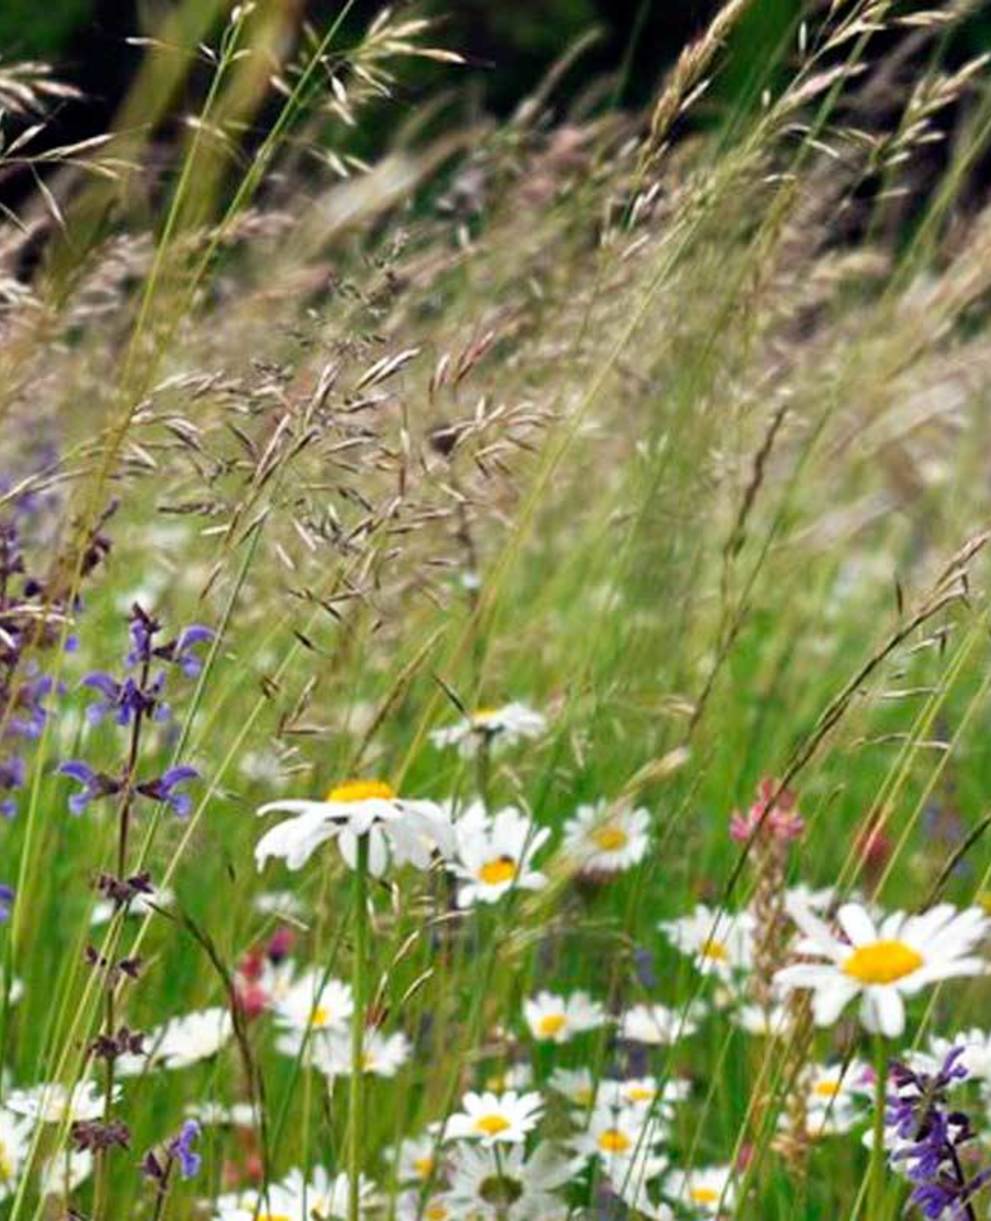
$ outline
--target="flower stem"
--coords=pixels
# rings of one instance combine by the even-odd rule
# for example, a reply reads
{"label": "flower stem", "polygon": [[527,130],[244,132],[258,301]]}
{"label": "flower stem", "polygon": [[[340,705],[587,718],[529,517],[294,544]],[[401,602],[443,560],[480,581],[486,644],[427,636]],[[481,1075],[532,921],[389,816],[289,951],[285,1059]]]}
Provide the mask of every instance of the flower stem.
{"label": "flower stem", "polygon": [[873,1221],[881,1221],[885,1184],[884,1178],[886,1161],[885,1150],[885,1121],[887,1078],[887,1056],[883,1036],[877,1035],[875,1041],[875,1071],[876,1075],[874,1108],[873,1141],[870,1168],[868,1217]]}
{"label": "flower stem", "polygon": [[349,1192],[348,1221],[358,1221],[360,1204],[360,1187],[364,1118],[363,1044],[365,1019],[365,974],[367,951],[367,879],[369,848],[369,834],[358,835],[357,858],[354,874],[354,949],[352,969],[353,1009],[351,1038],[351,1071],[349,1085],[349,1133],[348,1156]]}

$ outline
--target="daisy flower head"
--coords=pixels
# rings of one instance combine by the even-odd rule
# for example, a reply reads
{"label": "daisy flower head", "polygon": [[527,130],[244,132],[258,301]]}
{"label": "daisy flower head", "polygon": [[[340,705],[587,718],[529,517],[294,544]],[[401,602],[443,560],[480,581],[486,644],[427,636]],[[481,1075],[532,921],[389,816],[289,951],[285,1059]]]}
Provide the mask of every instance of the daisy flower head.
{"label": "daisy flower head", "polygon": [[5,1110],[0,1110],[0,1200],[6,1199],[13,1191],[17,1184],[31,1143],[32,1126],[28,1119],[13,1114]]}
{"label": "daisy flower head", "polygon": [[788,1034],[794,1024],[794,1014],[787,1005],[773,1005],[768,1009],[756,1003],[747,1003],[735,1008],[731,1014],[731,1020],[741,1029],[751,1035],[766,1037],[781,1037]]}
{"label": "daisy flower head", "polygon": [[322,970],[310,968],[291,984],[275,1002],[274,1013],[276,1025],[294,1034],[316,1034],[346,1033],[354,1009],[353,994],[350,985],[334,978],[326,978]]}
{"label": "daisy flower head", "polygon": [[306,905],[294,892],[283,890],[261,892],[256,895],[252,902],[253,909],[259,914],[265,916],[271,916],[288,919],[295,921],[303,921],[308,914]]}
{"label": "daisy flower head", "polygon": [[700,903],[690,915],[659,923],[660,930],[679,951],[692,957],[696,967],[704,975],[714,975],[727,982],[752,966],[755,920],[749,912],[731,913],[712,909]]}
{"label": "daisy flower head", "polygon": [[149,1050],[145,1055],[120,1057],[117,1062],[118,1074],[122,1076],[138,1075],[153,1066],[169,1070],[185,1068],[217,1055],[226,1045],[233,1035],[233,1024],[230,1012],[227,1008],[217,1006],[191,1012],[171,1019],[148,1035],[145,1042]]}
{"label": "daisy flower head", "polygon": [[630,1174],[647,1181],[658,1176],[668,1164],[656,1150],[665,1138],[667,1129],[659,1118],[646,1112],[642,1107],[626,1105],[617,1107],[601,1100],[595,1106],[584,1130],[572,1137],[569,1143],[574,1150],[585,1157],[598,1158],[612,1179],[619,1181],[625,1175]]}
{"label": "daisy flower head", "polygon": [[596,1095],[596,1082],[590,1069],[586,1067],[571,1069],[558,1067],[554,1069],[549,1080],[550,1087],[565,1098],[571,1105],[582,1108],[591,1107]]}
{"label": "daisy flower head", "polygon": [[805,1094],[806,1130],[811,1137],[846,1133],[865,1115],[859,1103],[872,1094],[874,1078],[871,1068],[865,1063],[854,1060],[847,1064],[809,1065],[797,1086]]}
{"label": "daisy flower head", "polygon": [[687,1171],[672,1171],[664,1183],[664,1195],[692,1211],[697,1216],[718,1216],[722,1210],[732,1210],[735,1198],[733,1179],[735,1172],[732,1166],[720,1166]]}
{"label": "daisy flower head", "polygon": [[383,877],[390,860],[397,866],[408,863],[421,870],[429,868],[434,849],[447,857],[454,853],[454,833],[448,816],[436,802],[401,798],[389,784],[376,780],[354,780],[332,787],[324,800],[288,799],[268,803],[257,810],[259,817],[273,811],[285,811],[294,816],[270,828],[255,845],[255,859],[260,872],[270,857],[283,858],[291,871],[299,870],[325,841],[336,838],[344,861],[352,870],[357,865],[359,836],[368,836],[368,868],[374,877]]}
{"label": "daisy flower head", "polygon": [[646,809],[611,805],[603,800],[593,805],[580,805],[572,818],[565,822],[562,852],[567,859],[575,862],[579,872],[586,875],[617,873],[625,871],[641,861],[648,850],[650,817]]}
{"label": "daisy flower head", "polygon": [[619,1037],[627,1041],[655,1045],[670,1045],[695,1033],[701,1020],[705,1016],[706,1008],[702,1002],[694,1002],[677,1010],[659,1003],[635,1005],[623,1014],[619,1026]]}
{"label": "daisy flower head", "polygon": [[850,1001],[860,996],[860,1020],[867,1030],[893,1039],[903,1034],[906,1019],[904,997],[914,995],[930,985],[949,978],[981,974],[987,970],[987,961],[973,952],[991,929],[991,921],[978,907],[959,911],[951,904],[941,904],[918,916],[895,911],[876,922],[861,904],[846,903],[836,913],[842,939],[808,909],[794,904],[789,911],[805,938],[797,947],[799,954],[818,959],[789,966],[777,972],[776,981],[786,989],[811,990],[814,1022],[823,1027],[833,1024]]}
{"label": "daisy flower head", "polygon": [[611,1106],[638,1109],[643,1113],[649,1113],[651,1117],[666,1123],[674,1118],[673,1104],[685,1100],[690,1092],[690,1083],[684,1080],[674,1079],[666,1081],[662,1086],[653,1076],[603,1082],[603,1097]]}
{"label": "daisy flower head", "polygon": [[[409,1060],[412,1049],[408,1038],[402,1031],[387,1036],[377,1030],[365,1031],[362,1047],[361,1067],[363,1073],[381,1077],[394,1077],[402,1066]],[[352,1067],[350,1038],[343,1034],[337,1034],[312,1046],[312,1063],[315,1068],[329,1078],[350,1075]]]}
{"label": "daisy flower head", "polygon": [[553,1193],[574,1179],[581,1172],[582,1160],[567,1156],[550,1143],[543,1143],[527,1158],[521,1146],[509,1147],[497,1157],[494,1149],[471,1145],[459,1146],[452,1158],[451,1183],[448,1198],[455,1216],[476,1218],[480,1221],[552,1221],[568,1216],[568,1208]]}
{"label": "daisy flower head", "polygon": [[484,1081],[484,1088],[490,1092],[501,1093],[513,1088],[518,1091],[527,1087],[532,1083],[533,1071],[530,1064],[521,1061],[508,1064],[496,1069],[485,1076]]}
{"label": "daisy flower head", "polygon": [[[348,1176],[344,1171],[332,1176],[322,1167],[316,1166],[308,1180],[300,1169],[291,1170],[282,1182],[283,1189],[297,1197],[301,1202],[305,1199],[305,1212],[300,1208],[299,1217],[314,1221],[346,1220],[349,1216],[348,1205]],[[376,1205],[376,1186],[362,1174],[359,1181],[359,1202],[362,1212]],[[271,1221],[280,1221],[279,1215],[275,1214]],[[266,1217],[263,1212],[259,1221]]]}
{"label": "daisy flower head", "polygon": [[[88,1122],[102,1117],[104,1110],[103,1090],[96,1082],[87,1079],[78,1083],[70,1089],[58,1083],[45,1083],[22,1089],[13,1090],[7,1097],[4,1104],[9,1111],[38,1123]],[[119,1086],[114,1089],[114,1101],[119,1100],[120,1090]]]}
{"label": "daisy flower head", "polygon": [[439,1169],[437,1151],[437,1144],[434,1136],[428,1133],[417,1137],[403,1139],[393,1154],[397,1169],[397,1180],[401,1183],[426,1183],[436,1175]]}
{"label": "daisy flower head", "polygon": [[980,1081],[985,1090],[991,1085],[991,1033],[976,1027],[958,1033],[950,1038],[933,1037],[930,1041],[930,1050],[933,1058],[940,1063],[944,1062],[954,1047],[963,1047],[957,1062],[965,1070],[969,1078]]}
{"label": "daisy flower head", "polygon": [[39,1196],[43,1199],[53,1196],[67,1197],[91,1176],[94,1165],[93,1154],[88,1150],[75,1150],[66,1155],[60,1152],[53,1154],[43,1161],[39,1175]]}
{"label": "daisy flower head", "polygon": [[251,1103],[237,1103],[227,1106],[218,1102],[208,1100],[198,1103],[188,1103],[184,1109],[184,1116],[196,1120],[201,1126],[210,1126],[240,1128],[248,1129],[257,1127],[260,1121],[260,1111]]}
{"label": "daisy flower head", "polygon": [[600,1027],[609,1020],[603,1006],[592,999],[583,991],[578,991],[565,998],[543,990],[534,998],[526,1000],[523,1007],[524,1017],[534,1039],[562,1044],[576,1035]]}
{"label": "daisy flower head", "polygon": [[535,823],[514,807],[507,807],[490,816],[480,802],[468,806],[455,824],[457,850],[453,869],[460,881],[457,900],[460,907],[496,902],[512,889],[538,890],[546,884],[546,876],[532,868],[533,858],[549,838],[550,829],[536,827]]}
{"label": "daisy flower head", "polygon": [[445,1131],[446,1138],[479,1140],[483,1145],[523,1143],[527,1134],[536,1126],[543,1109],[541,1095],[536,1092],[529,1092],[521,1095],[512,1090],[500,1094],[467,1092],[462,1099],[462,1111],[450,1116]]}
{"label": "daisy flower head", "polygon": [[460,1221],[460,1215],[455,1212],[447,1192],[443,1192],[432,1195],[423,1200],[419,1189],[413,1189],[402,1193],[397,1197],[395,1205],[395,1221]]}
{"label": "daisy flower head", "polygon": [[547,722],[544,716],[520,702],[512,702],[501,707],[481,708],[448,727],[432,731],[429,739],[438,748],[456,747],[463,757],[472,757],[480,748],[497,749],[511,746],[522,740],[538,738],[546,731]]}

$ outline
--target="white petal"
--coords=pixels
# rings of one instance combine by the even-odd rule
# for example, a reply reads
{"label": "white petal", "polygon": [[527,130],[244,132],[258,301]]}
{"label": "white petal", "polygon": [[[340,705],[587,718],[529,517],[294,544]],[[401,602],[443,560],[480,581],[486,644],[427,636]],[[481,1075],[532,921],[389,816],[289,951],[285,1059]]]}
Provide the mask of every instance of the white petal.
{"label": "white petal", "polygon": [[844,932],[855,947],[877,941],[877,935],[873,921],[861,905],[853,903],[842,904],[837,913],[837,920]]}

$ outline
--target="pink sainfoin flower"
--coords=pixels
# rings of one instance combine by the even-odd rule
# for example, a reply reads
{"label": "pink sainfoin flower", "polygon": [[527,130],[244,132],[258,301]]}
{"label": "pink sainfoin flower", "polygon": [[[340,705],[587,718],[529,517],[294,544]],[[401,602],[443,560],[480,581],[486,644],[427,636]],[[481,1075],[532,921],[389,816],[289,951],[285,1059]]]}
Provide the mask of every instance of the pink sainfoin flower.
{"label": "pink sainfoin flower", "polygon": [[784,789],[776,779],[765,776],[757,786],[757,799],[744,814],[737,810],[732,814],[730,822],[730,835],[736,842],[747,842],[755,835],[786,842],[796,839],[804,832],[805,824],[796,807],[797,797],[791,790]]}

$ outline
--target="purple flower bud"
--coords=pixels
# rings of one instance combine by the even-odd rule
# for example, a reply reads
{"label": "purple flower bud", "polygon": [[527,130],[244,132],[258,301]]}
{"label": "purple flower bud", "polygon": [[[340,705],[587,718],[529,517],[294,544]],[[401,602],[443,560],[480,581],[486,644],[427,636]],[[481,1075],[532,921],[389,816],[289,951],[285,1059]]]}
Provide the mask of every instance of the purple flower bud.
{"label": "purple flower bud", "polygon": [[0,884],[0,922],[6,923],[9,920],[15,897],[15,892],[14,888],[6,884]]}
{"label": "purple flower bud", "polygon": [[193,1178],[199,1173],[203,1159],[193,1148],[194,1144],[199,1138],[201,1129],[199,1124],[192,1118],[184,1122],[179,1133],[170,1143],[168,1147],[169,1154],[178,1161],[182,1178],[187,1179]]}
{"label": "purple flower bud", "polygon": [[80,815],[92,800],[115,794],[120,791],[121,782],[96,771],[82,761],[74,760],[61,764],[57,770],[61,774],[66,775],[75,780],[82,786],[80,792],[72,795],[69,800],[70,813]]}
{"label": "purple flower bud", "polygon": [[192,809],[192,801],[188,794],[177,791],[178,787],[199,777],[198,770],[189,766],[178,766],[170,769],[159,778],[137,785],[137,791],[153,800],[165,802],[179,818],[186,818]]}
{"label": "purple flower bud", "polygon": [[174,661],[187,677],[195,677],[202,671],[202,663],[200,659],[193,651],[199,645],[212,641],[214,634],[210,629],[202,625],[193,624],[186,628],[181,632],[174,645]]}

